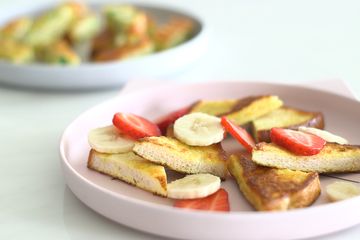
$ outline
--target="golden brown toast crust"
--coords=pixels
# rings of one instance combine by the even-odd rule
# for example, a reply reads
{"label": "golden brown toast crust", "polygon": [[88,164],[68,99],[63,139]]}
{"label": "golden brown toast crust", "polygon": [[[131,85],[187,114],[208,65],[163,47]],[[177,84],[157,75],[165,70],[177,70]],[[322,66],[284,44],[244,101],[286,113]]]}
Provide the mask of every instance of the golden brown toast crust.
{"label": "golden brown toast crust", "polygon": [[282,100],[278,96],[272,95],[262,95],[260,96],[250,96],[239,100],[236,105],[232,108],[231,112],[223,115],[225,116],[234,123],[238,125],[243,125],[249,123],[254,120],[271,112],[281,107],[283,104]]}
{"label": "golden brown toast crust", "polygon": [[[320,112],[308,112],[303,110],[291,108],[289,107],[283,107],[281,108],[289,109],[293,109],[301,114],[301,113],[306,114],[313,114],[313,118],[312,118],[308,120],[294,125],[290,125],[285,127],[281,126],[283,128],[285,128],[297,130],[299,126],[311,127],[320,129],[324,129],[325,125],[325,120],[323,114]],[[252,124],[251,129],[253,135],[256,142],[271,142],[270,135],[270,129],[260,130],[258,132],[255,128],[254,124]],[[272,127],[280,127],[275,125]]]}
{"label": "golden brown toast crust", "polygon": [[190,105],[190,113],[197,112],[201,112],[212,115],[220,117],[231,112],[232,112],[233,107],[236,105],[239,100],[235,99],[227,99],[225,100],[213,100],[215,101],[209,100],[199,100]]}
{"label": "golden brown toast crust", "polygon": [[225,114],[223,115],[225,115],[239,111],[240,111],[251,104],[252,103],[262,98],[268,97],[271,95],[262,95],[258,96],[249,96],[238,100],[231,111]]}
{"label": "golden brown toast crust", "polygon": [[327,143],[322,150],[318,154],[310,156],[302,156],[296,155],[285,149],[273,143],[265,143],[263,142],[256,145],[252,152],[252,157],[253,161],[260,165],[279,168],[286,168],[294,170],[311,171],[322,173],[349,172],[356,172],[360,171],[360,146],[356,145],[343,145],[335,143]]}
{"label": "golden brown toast crust", "polygon": [[316,200],[320,193],[320,185],[318,173],[307,173],[299,171],[295,171],[284,169],[278,169],[259,166],[250,160],[241,155],[232,155],[228,163],[228,168],[230,172],[236,179],[240,189],[245,196],[255,209],[268,211],[277,210],[285,210],[295,208],[299,208],[308,206]]}

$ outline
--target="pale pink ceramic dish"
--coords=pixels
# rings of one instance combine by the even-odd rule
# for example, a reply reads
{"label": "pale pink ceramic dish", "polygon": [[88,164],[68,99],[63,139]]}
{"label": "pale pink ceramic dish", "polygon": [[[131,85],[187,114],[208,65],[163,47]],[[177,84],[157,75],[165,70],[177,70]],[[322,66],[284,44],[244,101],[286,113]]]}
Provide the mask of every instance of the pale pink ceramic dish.
{"label": "pale pink ceramic dish", "polygon": [[[347,138],[351,143],[360,144],[359,124],[360,120],[360,103],[354,100],[334,94],[308,88],[266,83],[236,82],[217,82],[186,85],[175,85],[151,88],[123,95],[96,106],[82,114],[68,126],[63,135],[60,148],[64,176],[69,187],[78,198],[95,211],[117,222],[139,230],[159,235],[184,239],[233,239],[234,237],[244,239],[288,239],[312,237],[338,231],[360,223],[360,196],[337,203],[328,203],[324,193],[320,197],[313,206],[307,208],[282,212],[255,212],[244,199],[234,181],[230,179],[222,183],[229,193],[231,209],[231,213],[221,213],[192,211],[173,208],[171,200],[153,195],[117,180],[87,169],[86,164],[89,148],[87,141],[87,134],[90,129],[111,124],[112,115],[118,111],[135,113],[151,119],[155,119],[163,114],[181,107],[200,99],[213,99],[236,98],[250,95],[265,94],[272,94],[279,95],[288,105],[310,110],[319,110],[324,113],[326,120],[326,128]],[[335,179],[321,177],[322,189]],[[360,181],[360,173],[346,175],[346,177],[356,181]]]}

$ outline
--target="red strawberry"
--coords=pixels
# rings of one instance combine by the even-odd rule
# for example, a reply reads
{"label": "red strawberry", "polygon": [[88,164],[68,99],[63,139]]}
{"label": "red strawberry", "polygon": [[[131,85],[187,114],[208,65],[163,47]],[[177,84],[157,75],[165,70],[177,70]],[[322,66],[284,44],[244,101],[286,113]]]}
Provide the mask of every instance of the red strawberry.
{"label": "red strawberry", "polygon": [[322,149],[326,143],[325,140],[315,135],[309,134],[302,132],[288,129],[276,128],[272,128],[270,134],[271,141],[278,145],[283,147],[295,154],[298,155],[308,156],[318,154]]}
{"label": "red strawberry", "polygon": [[221,119],[221,123],[224,128],[225,128],[226,132],[228,132],[242,145],[246,148],[248,152],[251,152],[254,146],[255,146],[255,142],[249,133],[243,128],[234,124],[230,120],[225,117],[222,117]]}
{"label": "red strawberry", "polygon": [[133,114],[117,113],[116,113],[113,118],[113,125],[123,133],[134,139],[137,139],[145,137],[155,136],[159,136],[162,134],[161,133],[157,125],[142,117]]}
{"label": "red strawberry", "polygon": [[157,122],[157,124],[163,135],[164,134],[165,136],[168,126],[172,124],[179,118],[183,116],[188,113],[189,113],[190,109],[190,107],[186,107],[170,113],[160,118]]}
{"label": "red strawberry", "polygon": [[194,199],[179,200],[175,202],[174,207],[192,209],[202,210],[219,211],[224,211],[229,212],[230,210],[228,197],[228,193],[223,189],[221,188],[216,192],[204,198]]}

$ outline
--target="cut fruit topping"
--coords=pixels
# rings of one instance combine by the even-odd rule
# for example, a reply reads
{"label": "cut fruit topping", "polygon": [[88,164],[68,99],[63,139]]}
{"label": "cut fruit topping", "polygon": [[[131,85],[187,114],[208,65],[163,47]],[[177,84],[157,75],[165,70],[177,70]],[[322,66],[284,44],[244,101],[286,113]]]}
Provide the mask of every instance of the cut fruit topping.
{"label": "cut fruit topping", "polygon": [[340,144],[348,144],[348,141],[345,139],[341,137],[324,130],[318,129],[317,128],[305,127],[304,128],[303,126],[298,128],[299,131],[315,135],[322,138],[326,141],[328,142],[332,142]]}
{"label": "cut fruit topping", "polygon": [[288,150],[297,155],[308,156],[318,154],[323,148],[326,143],[325,140],[315,135],[305,133],[298,131],[288,129],[276,128],[272,128],[270,134],[271,141],[276,144]]}
{"label": "cut fruit topping", "polygon": [[174,206],[179,208],[194,209],[198,210],[219,211],[223,211],[227,212],[230,211],[229,201],[228,198],[228,193],[222,188],[218,190],[218,191],[211,195],[204,198],[195,199],[179,200],[175,202]]}
{"label": "cut fruit topping", "polygon": [[174,181],[168,184],[167,189],[169,198],[180,199],[189,199],[202,198],[210,195],[220,189],[221,182],[220,178],[211,174],[192,174],[194,175],[189,175],[182,178]]}
{"label": "cut fruit topping", "polygon": [[224,128],[225,128],[226,132],[230,133],[241,145],[245,147],[248,152],[251,152],[254,146],[255,146],[255,142],[249,133],[243,128],[236,125],[228,119],[226,117],[222,117],[221,119],[221,123]]}
{"label": "cut fruit topping", "polygon": [[174,133],[175,137],[184,143],[188,145],[195,146],[208,146],[219,142],[223,140],[224,136],[224,130],[222,126],[218,117],[213,116],[203,113],[191,113],[180,118],[175,121],[174,126]]}
{"label": "cut fruit topping", "polygon": [[160,118],[157,122],[157,124],[163,135],[165,135],[167,130],[168,126],[172,124],[179,118],[183,116],[188,113],[189,113],[190,109],[190,107],[186,107],[170,113]]}
{"label": "cut fruit topping", "polygon": [[88,137],[88,141],[91,147],[98,152],[105,153],[125,153],[131,151],[134,146],[134,140],[124,137],[113,125],[104,127],[93,129],[89,132]]}
{"label": "cut fruit topping", "polygon": [[157,125],[146,119],[142,117],[132,114],[120,113],[116,113],[113,118],[113,123],[116,128],[126,135],[134,139],[144,138],[145,137],[158,136],[162,135]]}
{"label": "cut fruit topping", "polygon": [[354,197],[360,195],[360,188],[356,184],[348,182],[342,181],[336,181],[326,186],[326,191],[328,198],[332,201],[339,201]]}

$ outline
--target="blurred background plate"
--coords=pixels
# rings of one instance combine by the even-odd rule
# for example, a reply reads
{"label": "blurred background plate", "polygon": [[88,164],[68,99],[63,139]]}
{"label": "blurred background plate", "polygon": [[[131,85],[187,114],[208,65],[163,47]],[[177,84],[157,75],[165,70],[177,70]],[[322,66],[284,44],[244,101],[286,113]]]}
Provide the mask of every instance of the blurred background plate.
{"label": "blurred background plate", "polygon": [[[186,68],[194,64],[205,52],[207,48],[207,36],[205,24],[195,14],[191,13],[187,10],[174,9],[169,7],[146,4],[134,3],[129,3],[141,9],[152,15],[155,20],[161,22],[172,17],[184,17],[193,21],[195,25],[195,33],[193,37],[185,42],[173,48],[160,52],[136,58],[116,62],[94,63],[83,63],[78,66],[62,66],[39,64],[17,65],[0,61],[0,83],[8,85],[25,87],[49,89],[100,89],[123,85],[127,80],[136,79],[163,78],[182,71]],[[33,15],[38,12],[54,6],[35,6],[25,3],[2,12],[0,16],[0,26],[10,20],[23,15]],[[114,3],[120,4],[125,2],[104,1],[100,4],[89,4],[93,9],[100,9],[102,5]]]}

